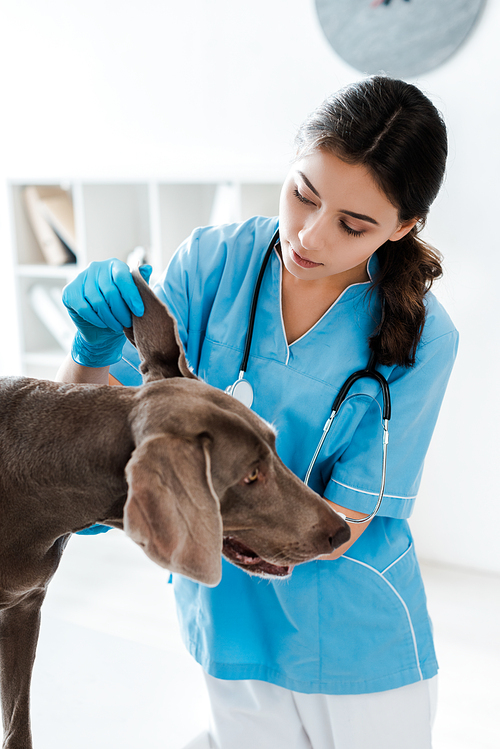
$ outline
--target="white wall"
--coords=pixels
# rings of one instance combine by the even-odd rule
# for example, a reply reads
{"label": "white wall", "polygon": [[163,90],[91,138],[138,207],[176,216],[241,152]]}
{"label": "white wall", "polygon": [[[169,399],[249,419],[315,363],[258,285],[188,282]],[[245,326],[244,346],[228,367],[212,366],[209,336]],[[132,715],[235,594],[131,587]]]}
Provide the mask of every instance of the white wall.
{"label": "white wall", "polygon": [[[6,178],[161,178],[166,175],[245,173],[285,175],[295,127],[331,90],[362,76],[336,57],[319,28],[312,0],[253,0],[252,4],[223,0],[43,0],[0,0],[0,104],[0,243],[5,266],[0,297],[5,320],[12,301],[4,186]],[[500,26],[500,2],[490,0],[474,35],[448,63],[417,82],[443,111],[449,127],[451,148],[447,183],[429,220],[427,236],[445,253],[447,274],[438,291],[461,332],[461,350],[428,460],[426,474],[413,524],[421,556],[440,561],[500,572],[500,548],[493,520],[498,500],[496,482],[499,453],[498,424],[500,412],[497,382],[499,367],[497,280],[499,257],[496,224],[500,163],[498,82],[500,70],[497,31]],[[2,372],[8,372],[9,356],[4,344]]]}

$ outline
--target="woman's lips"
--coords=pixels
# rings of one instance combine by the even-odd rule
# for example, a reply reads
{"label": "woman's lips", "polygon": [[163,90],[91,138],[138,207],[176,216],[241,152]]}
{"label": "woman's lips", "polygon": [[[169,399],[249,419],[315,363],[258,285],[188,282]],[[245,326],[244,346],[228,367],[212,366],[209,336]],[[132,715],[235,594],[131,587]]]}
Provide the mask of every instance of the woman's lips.
{"label": "woman's lips", "polygon": [[291,248],[292,258],[297,265],[303,268],[313,268],[318,267],[322,265],[322,263],[316,263],[304,258],[297,253],[295,251],[293,248]]}

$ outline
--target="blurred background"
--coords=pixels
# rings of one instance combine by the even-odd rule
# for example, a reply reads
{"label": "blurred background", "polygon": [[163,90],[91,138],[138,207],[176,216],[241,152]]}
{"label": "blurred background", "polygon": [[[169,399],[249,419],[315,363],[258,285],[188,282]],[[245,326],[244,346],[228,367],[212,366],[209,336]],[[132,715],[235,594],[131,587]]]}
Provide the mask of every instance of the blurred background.
{"label": "blurred background", "polygon": [[[0,0],[0,310],[0,373],[52,378],[72,336],[60,313],[60,291],[66,282],[93,258],[146,256],[159,275],[178,243],[198,224],[277,213],[280,184],[288,170],[295,130],[307,114],[335,89],[364,76],[332,47],[323,28],[329,0],[258,0],[248,3],[225,0],[43,0]],[[500,2],[485,1],[466,38],[438,66],[406,78],[423,89],[442,112],[449,128],[450,152],[446,182],[430,214],[424,236],[444,254],[446,274],[435,289],[461,333],[460,351],[430,450],[412,526],[426,581],[441,667],[441,701],[436,727],[436,749],[499,747],[497,674],[500,663],[500,549],[496,529],[500,402],[499,387],[498,204],[499,144]],[[48,596],[33,687],[34,732],[37,749],[86,745],[179,749],[206,725],[206,706],[199,672],[180,646],[168,577],[117,531],[101,537],[72,539]],[[426,0],[395,0],[384,6],[388,25],[405,6],[426,12]],[[414,42],[395,27],[395,37],[409,49]],[[346,0],[344,6],[370,5],[369,0]],[[456,1],[457,13],[468,4]]]}

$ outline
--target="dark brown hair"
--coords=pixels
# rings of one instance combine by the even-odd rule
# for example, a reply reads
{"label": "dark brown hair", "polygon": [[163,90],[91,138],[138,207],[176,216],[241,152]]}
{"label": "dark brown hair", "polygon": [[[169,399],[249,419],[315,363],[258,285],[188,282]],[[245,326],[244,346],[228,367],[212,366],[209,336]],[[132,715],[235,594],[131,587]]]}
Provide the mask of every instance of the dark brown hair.
{"label": "dark brown hair", "polygon": [[304,122],[296,135],[297,157],[302,157],[318,149],[333,153],[348,163],[366,166],[383,192],[396,208],[400,223],[418,219],[417,223],[407,235],[398,241],[388,241],[377,250],[381,270],[374,282],[382,302],[382,318],[370,338],[370,347],[381,364],[409,366],[414,365],[416,351],[425,323],[425,295],[435,279],[442,275],[440,254],[417,236],[425,224],[427,213],[439,190],[444,176],[447,152],[446,128],[439,112],[425,95],[414,85],[382,76],[374,76],[345,87],[327,99]]}

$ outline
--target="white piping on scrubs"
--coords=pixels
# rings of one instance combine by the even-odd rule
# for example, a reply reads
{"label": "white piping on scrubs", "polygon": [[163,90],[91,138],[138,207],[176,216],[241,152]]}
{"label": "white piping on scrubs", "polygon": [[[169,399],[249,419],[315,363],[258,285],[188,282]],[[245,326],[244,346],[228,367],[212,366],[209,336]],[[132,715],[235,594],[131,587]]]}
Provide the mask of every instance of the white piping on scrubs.
{"label": "white piping on scrubs", "polygon": [[[383,580],[396,596],[402,605],[405,611],[410,629],[413,642],[415,658],[420,680],[424,680],[420,666],[417,642],[413,625],[407,605],[401,596],[391,583],[385,578],[383,573],[381,573],[372,566],[348,556],[344,554],[342,558],[360,565],[370,570]],[[399,557],[399,559],[405,555],[412,546],[412,544],[404,554]],[[394,565],[392,564],[387,569]]]}
{"label": "white piping on scrubs", "polygon": [[[378,492],[373,492],[356,488],[357,487],[350,486],[332,478],[330,481],[351,491],[357,492],[368,495],[373,496],[378,496]],[[415,499],[417,495],[407,496],[389,494],[384,491],[384,496],[390,498],[406,500],[411,500]]]}
{"label": "white piping on scrubs", "polygon": [[381,573],[383,575],[403,558],[413,547],[413,543],[409,545],[409,547],[400,556],[384,569]]}

